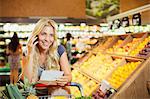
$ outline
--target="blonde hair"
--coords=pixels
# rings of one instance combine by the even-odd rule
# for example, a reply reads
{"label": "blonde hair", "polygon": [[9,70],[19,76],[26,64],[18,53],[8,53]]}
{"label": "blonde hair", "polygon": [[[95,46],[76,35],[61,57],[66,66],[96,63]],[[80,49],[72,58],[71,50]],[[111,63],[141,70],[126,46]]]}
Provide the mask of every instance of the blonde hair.
{"label": "blonde hair", "polygon": [[[53,28],[54,32],[54,41],[50,47],[48,51],[47,58],[46,56],[46,61],[45,65],[46,69],[50,70],[51,69],[55,69],[60,70],[59,60],[59,56],[57,51],[58,45],[56,33],[56,23],[52,20],[48,18],[43,18],[39,20],[36,25],[31,35],[32,36],[28,39],[28,43],[30,41],[32,37],[38,35],[42,30],[45,26],[51,26]],[[38,80],[38,69],[40,65],[39,61],[40,61],[39,57],[40,58],[39,54],[40,56],[39,50],[37,46],[35,46],[35,48],[32,54],[33,54],[29,61],[30,61],[28,65],[29,66],[33,66],[33,79],[34,81]]]}

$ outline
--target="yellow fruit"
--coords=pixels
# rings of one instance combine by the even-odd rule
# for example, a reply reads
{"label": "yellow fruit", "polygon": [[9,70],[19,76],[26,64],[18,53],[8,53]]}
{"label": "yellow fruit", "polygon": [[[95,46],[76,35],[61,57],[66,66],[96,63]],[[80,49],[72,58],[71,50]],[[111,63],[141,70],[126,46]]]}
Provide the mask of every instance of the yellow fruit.
{"label": "yellow fruit", "polygon": [[54,97],[50,98],[52,99],[68,99],[68,97],[62,96],[56,96]]}
{"label": "yellow fruit", "polygon": [[32,94],[28,96],[27,99],[38,99],[38,97]]}

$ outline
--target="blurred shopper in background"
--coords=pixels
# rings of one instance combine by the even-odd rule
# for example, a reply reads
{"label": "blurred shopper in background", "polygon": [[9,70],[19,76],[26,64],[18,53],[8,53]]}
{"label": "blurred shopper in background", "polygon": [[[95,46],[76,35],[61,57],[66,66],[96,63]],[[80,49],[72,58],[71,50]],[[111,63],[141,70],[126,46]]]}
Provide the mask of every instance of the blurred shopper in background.
{"label": "blurred shopper in background", "polygon": [[[23,77],[27,77],[31,83],[37,83],[37,82],[49,85],[58,85],[56,86],[46,87],[43,89],[40,90],[42,91],[43,90],[43,92],[48,91],[49,95],[53,95],[68,94],[69,91],[66,91],[66,89],[65,84],[66,84],[71,81],[72,78],[66,51],[64,46],[58,44],[57,40],[56,31],[56,23],[52,20],[47,18],[43,18],[39,20],[34,29],[28,41],[27,46],[27,52],[24,57],[23,60],[24,61],[23,64]],[[51,82],[51,81],[44,82],[40,81],[40,77],[42,73],[45,70],[53,70],[64,71],[64,74],[61,78],[56,81]],[[56,75],[54,74],[52,75],[48,75],[51,76]]]}
{"label": "blurred shopper in background", "polygon": [[69,62],[71,65],[72,53],[71,54],[72,47],[72,41],[71,43],[72,35],[69,33],[67,33],[66,36],[67,41],[66,42],[66,48],[68,56]]}
{"label": "blurred shopper in background", "polygon": [[20,63],[20,59],[22,54],[22,48],[20,42],[19,44],[19,39],[16,32],[14,32],[14,34],[12,38],[11,37],[11,41],[8,45],[6,51],[7,56],[8,54],[8,62],[10,65],[10,83],[14,84],[17,83],[19,74],[18,72],[19,72]]}

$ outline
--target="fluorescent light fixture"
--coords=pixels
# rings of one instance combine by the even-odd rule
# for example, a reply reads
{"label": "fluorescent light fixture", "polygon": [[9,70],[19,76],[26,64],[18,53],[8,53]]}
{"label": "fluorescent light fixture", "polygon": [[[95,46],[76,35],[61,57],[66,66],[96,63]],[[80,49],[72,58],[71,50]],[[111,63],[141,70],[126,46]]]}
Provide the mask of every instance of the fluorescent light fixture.
{"label": "fluorescent light fixture", "polygon": [[109,23],[100,23],[100,26],[104,27],[109,25],[107,24]]}

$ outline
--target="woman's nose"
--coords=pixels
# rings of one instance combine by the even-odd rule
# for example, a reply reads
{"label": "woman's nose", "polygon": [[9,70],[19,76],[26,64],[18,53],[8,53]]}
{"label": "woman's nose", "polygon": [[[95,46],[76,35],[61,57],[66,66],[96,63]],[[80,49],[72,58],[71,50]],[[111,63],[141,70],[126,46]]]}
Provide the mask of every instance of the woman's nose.
{"label": "woman's nose", "polygon": [[46,35],[45,39],[48,40],[50,40],[50,36],[48,35]]}

